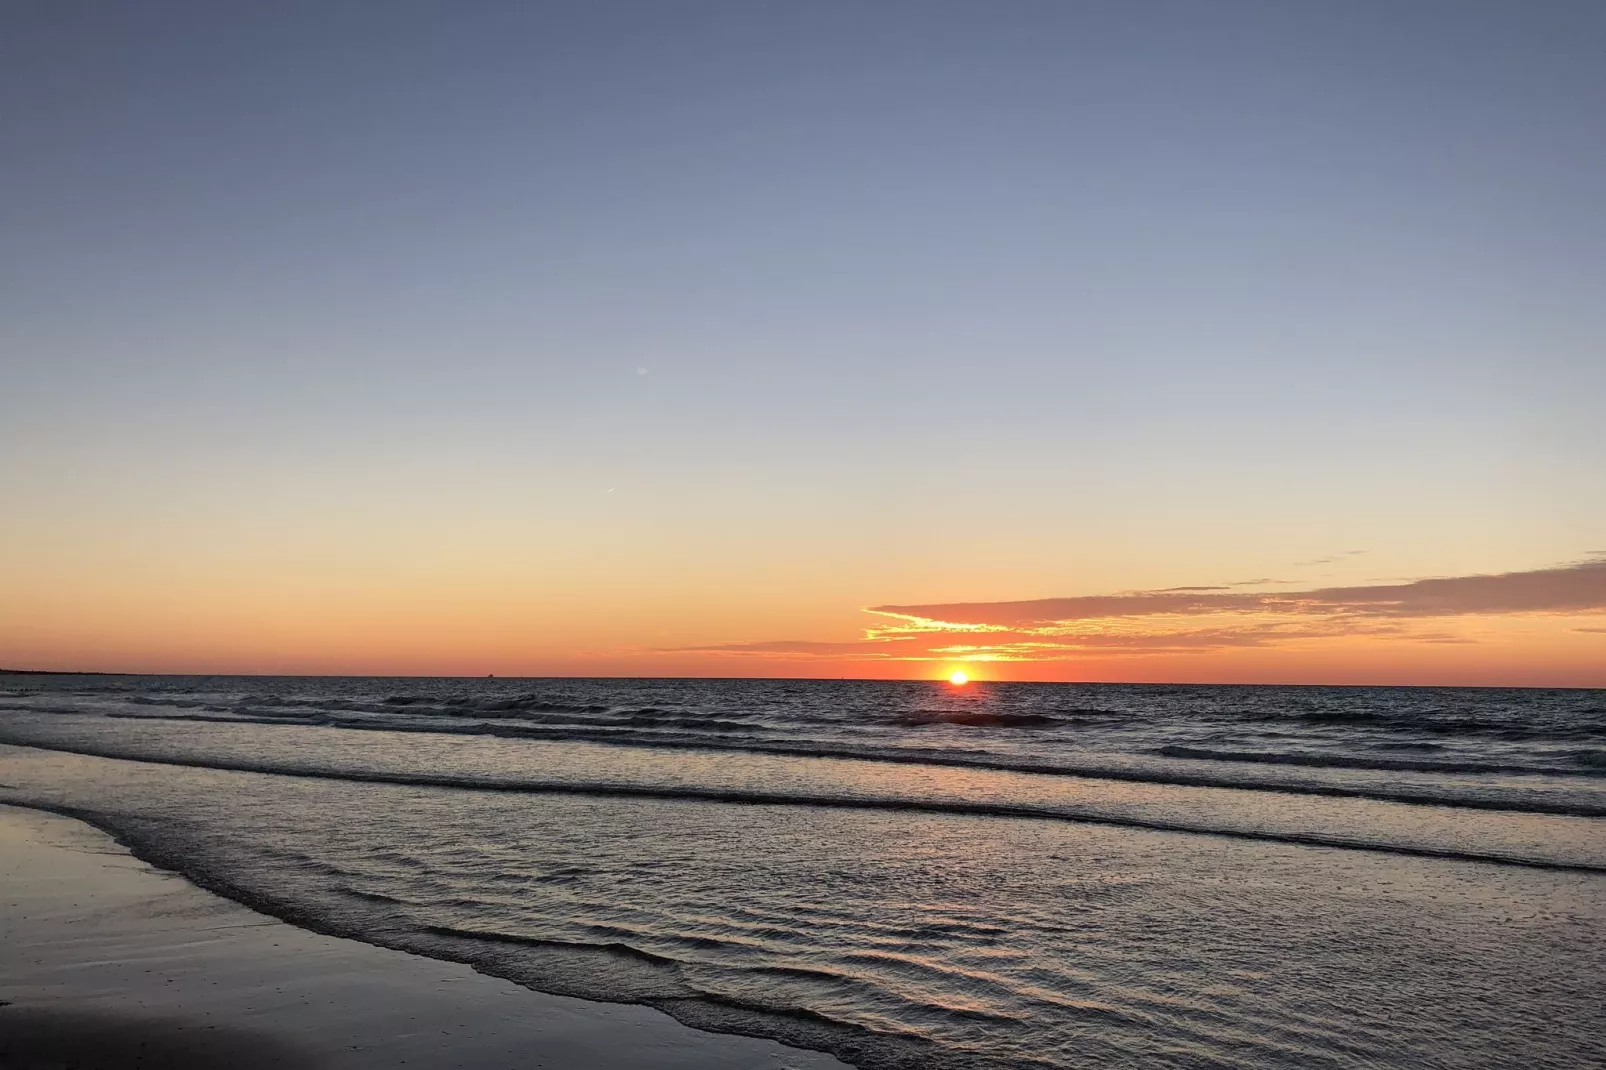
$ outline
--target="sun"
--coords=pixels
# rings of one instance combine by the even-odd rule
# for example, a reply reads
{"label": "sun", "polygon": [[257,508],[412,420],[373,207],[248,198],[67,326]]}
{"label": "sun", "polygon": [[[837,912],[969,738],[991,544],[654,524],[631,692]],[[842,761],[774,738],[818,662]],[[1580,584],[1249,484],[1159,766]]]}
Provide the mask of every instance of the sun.
{"label": "sun", "polygon": [[969,681],[969,676],[964,670],[955,670],[949,675],[948,680],[950,684],[957,687],[966,685]]}

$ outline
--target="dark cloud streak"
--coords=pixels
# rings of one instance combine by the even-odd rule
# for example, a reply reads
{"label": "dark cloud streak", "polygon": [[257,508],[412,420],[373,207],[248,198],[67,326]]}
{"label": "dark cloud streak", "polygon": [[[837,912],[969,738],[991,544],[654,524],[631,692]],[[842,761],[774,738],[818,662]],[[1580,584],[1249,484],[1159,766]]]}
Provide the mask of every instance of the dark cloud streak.
{"label": "dark cloud streak", "polygon": [[[1047,661],[1073,659],[1079,655],[1154,655],[1275,646],[1291,642],[1361,636],[1392,637],[1394,641],[1457,645],[1477,640],[1443,631],[1424,633],[1414,621],[1536,613],[1566,614],[1606,612],[1606,554],[1566,566],[1522,572],[1423,579],[1405,583],[1321,588],[1292,592],[1241,592],[1225,586],[1191,586],[1114,594],[1017,601],[875,606],[868,611],[890,619],[853,642],[781,640],[714,643],[659,651],[782,659],[954,660]],[[1606,628],[1585,627],[1574,631],[1606,632]]]}
{"label": "dark cloud streak", "polygon": [[1566,566],[1525,572],[1426,579],[1402,584],[1321,588],[1301,592],[1229,593],[1192,588],[1018,601],[874,606],[870,612],[914,621],[929,621],[964,626],[1040,627],[1079,621],[1170,615],[1249,613],[1401,618],[1530,613],[1574,613],[1606,610],[1606,559],[1598,558]]}

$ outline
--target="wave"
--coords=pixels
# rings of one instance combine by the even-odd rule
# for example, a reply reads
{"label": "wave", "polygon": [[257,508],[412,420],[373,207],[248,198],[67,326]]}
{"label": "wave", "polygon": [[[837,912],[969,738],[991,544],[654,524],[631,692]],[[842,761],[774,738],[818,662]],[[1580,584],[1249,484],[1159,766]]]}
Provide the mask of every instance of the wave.
{"label": "wave", "polygon": [[[1290,714],[1282,712],[1260,712],[1246,713],[1230,720],[1278,723],[1291,721],[1312,726],[1330,725],[1369,728],[1388,733],[1406,733],[1437,736],[1475,736],[1514,741],[1529,741],[1547,739],[1593,739],[1606,737],[1606,723],[1577,722],[1563,726],[1548,721],[1490,720],[1463,714],[1427,713],[1412,711],[1351,709],[1347,710],[1315,710]],[[1587,716],[1601,712],[1587,707],[1577,713]]]}
{"label": "wave", "polygon": [[[1475,775],[1568,776],[1597,777],[1606,775],[1606,761],[1598,762],[1599,769],[1572,769],[1511,764],[1415,759],[1395,759],[1299,752],[1228,751],[1175,745],[1158,747],[1154,752],[1158,756],[1177,759],[1237,762],[1310,767]],[[1595,752],[1582,752],[1578,759],[1583,764],[1591,764],[1591,760],[1584,756]]]}
{"label": "wave", "polygon": [[530,710],[584,713],[606,711],[609,707],[598,704],[576,704],[553,701],[534,694],[527,694],[504,699],[466,696],[442,698],[435,696],[411,695],[392,695],[383,699],[381,705],[392,707],[423,705],[463,706],[486,710]]}
{"label": "wave", "polygon": [[[698,703],[619,705],[571,694],[536,691],[488,694],[403,691],[365,695],[272,694],[251,687],[226,697],[201,687],[157,694],[122,694],[118,700],[150,709],[154,715],[180,716],[197,708],[220,713],[220,701],[235,713],[327,724],[332,715],[372,715],[403,731],[434,721],[495,720],[581,729],[605,729],[624,725],[717,733],[786,735],[799,729],[832,731],[846,724],[854,727],[919,728],[948,725],[985,730],[1163,727],[1166,714],[1157,719],[1152,709],[1054,703],[1041,706],[863,711],[847,719],[824,705],[765,703],[751,711],[700,709]],[[1429,740],[1462,737],[1511,741],[1592,744],[1606,737],[1606,722],[1597,718],[1598,706],[1566,712],[1566,721],[1504,709],[1363,707],[1309,707],[1298,704],[1198,711],[1180,720],[1178,729],[1243,726],[1248,724],[1300,726],[1304,730],[1355,729],[1375,748],[1415,749],[1434,746]],[[90,710],[54,709],[48,712],[111,712],[100,706]],[[1150,688],[1143,695],[1151,701],[1168,693]],[[3,708],[25,710],[31,707],[5,704]]]}
{"label": "wave", "polygon": [[432,935],[536,947],[546,947],[605,952],[659,965],[680,965],[679,960],[651,952],[620,942],[589,943],[536,937],[492,931],[433,924],[421,926],[421,930]]}
{"label": "wave", "polygon": [[[795,806],[1061,821],[1246,840],[1563,871],[1606,873],[1606,865],[1299,833],[1198,825],[1177,821],[1141,818],[1077,808],[962,800],[772,791],[680,785],[652,785],[609,782],[573,782],[333,769],[243,760],[227,760],[202,757],[133,755],[76,743],[23,744],[12,745],[131,762],[310,779],[413,787],[540,795],[574,795],[775,806]],[[1604,811],[1575,816],[1606,816]]]}
{"label": "wave", "polygon": [[934,711],[917,711],[895,718],[894,723],[909,727],[917,727],[939,724],[951,724],[975,727],[1038,727],[1063,723],[1061,718],[1045,714],[978,711]]}
{"label": "wave", "polygon": [[338,887],[338,891],[353,898],[368,902],[396,905],[407,905],[405,901],[398,897],[382,893],[346,887]]}
{"label": "wave", "polygon": [[[103,714],[112,719],[190,721],[292,727],[312,727],[425,734],[475,735],[543,742],[575,742],[672,750],[731,751],[813,759],[864,761],[902,765],[921,765],[1183,787],[1276,793],[1489,811],[1584,817],[1606,817],[1606,804],[1526,797],[1456,794],[1429,789],[1250,779],[1238,774],[1078,762],[1040,762],[981,751],[908,749],[831,743],[824,741],[705,735],[693,732],[632,732],[628,726],[598,730],[567,726],[551,729],[488,722],[404,725],[325,718],[292,720],[270,714],[230,715],[191,713],[159,717],[122,713]],[[72,751],[78,745],[0,738],[0,742],[116,758],[122,754],[89,750]],[[1536,770],[1547,775],[1589,776],[1584,771]]]}
{"label": "wave", "polygon": [[[394,721],[366,721],[342,718],[341,714],[377,712],[346,707],[320,707],[318,712],[237,706],[230,709],[209,705],[197,707],[203,712],[139,713],[113,710],[95,714],[109,719],[194,721],[221,723],[252,723],[313,726],[440,734],[495,734],[516,738],[552,738],[555,732],[567,730],[602,734],[623,729],[668,729],[688,732],[741,733],[765,733],[766,727],[743,721],[661,713],[651,710],[615,710],[595,718],[558,717],[524,711],[510,718],[505,713],[476,710],[446,711],[438,723],[427,717],[415,722]],[[510,725],[497,727],[491,723],[504,721],[531,726],[528,731]],[[90,712],[86,711],[57,711],[29,708],[24,712]],[[538,728],[543,725],[553,726],[551,731]]]}

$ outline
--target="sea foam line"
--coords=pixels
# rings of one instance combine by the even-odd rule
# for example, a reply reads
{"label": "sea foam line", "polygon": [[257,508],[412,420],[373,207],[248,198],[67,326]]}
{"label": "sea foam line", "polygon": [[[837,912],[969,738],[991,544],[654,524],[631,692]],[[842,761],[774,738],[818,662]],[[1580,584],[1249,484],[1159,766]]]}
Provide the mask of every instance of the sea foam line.
{"label": "sea foam line", "polygon": [[[526,725],[458,724],[426,727],[329,719],[303,720],[257,716],[186,714],[152,716],[111,713],[94,716],[141,721],[193,721],[287,727],[388,731],[406,734],[485,736],[541,742],[584,742],[616,746],[700,750],[948,767],[1171,786],[1295,794],[1316,797],[1371,800],[1409,805],[1589,818],[1606,818],[1606,806],[1574,800],[1517,799],[1279,780],[1243,779],[1182,771],[1120,767],[1082,763],[1047,763],[954,752],[839,746],[826,743],[797,744],[778,741],[631,733],[624,725],[617,730],[544,729]],[[1543,775],[1575,777],[1581,774],[1546,769]],[[1309,764],[1239,761],[1248,765],[1313,765]]]}
{"label": "sea foam line", "polygon": [[686,786],[667,787],[609,782],[564,782],[484,779],[444,775],[423,776],[372,771],[334,770],[233,760],[173,756],[161,758],[123,755],[81,744],[10,743],[15,746],[119,761],[297,778],[426,788],[524,794],[638,798],[745,805],[766,805],[944,814],[960,816],[1050,820],[1243,840],[1570,872],[1606,873],[1606,864],[1572,862],[1406,844],[1394,844],[1299,833],[1211,827],[1075,810],[1013,804],[778,792]]}

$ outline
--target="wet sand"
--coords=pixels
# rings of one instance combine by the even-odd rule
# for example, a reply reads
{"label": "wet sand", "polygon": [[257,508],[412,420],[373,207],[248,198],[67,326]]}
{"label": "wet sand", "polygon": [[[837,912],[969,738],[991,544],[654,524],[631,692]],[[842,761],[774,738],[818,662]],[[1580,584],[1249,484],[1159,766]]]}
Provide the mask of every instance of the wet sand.
{"label": "wet sand", "polygon": [[650,1008],[596,1003],[530,991],[461,966],[307,932],[228,901],[141,862],[100,831],[67,817],[0,805],[0,1067],[154,1067],[443,1068],[673,1068],[677,1070],[844,1070],[838,1060],[767,1041],[700,1032]]}

